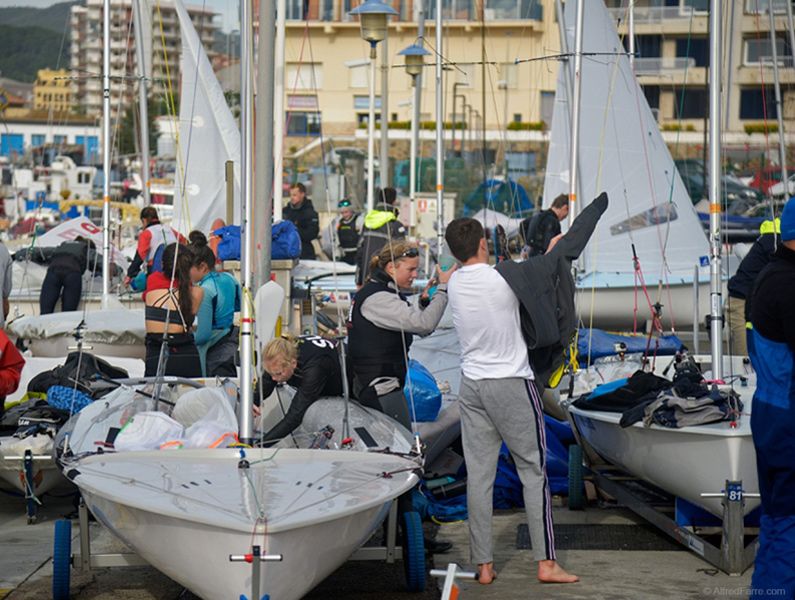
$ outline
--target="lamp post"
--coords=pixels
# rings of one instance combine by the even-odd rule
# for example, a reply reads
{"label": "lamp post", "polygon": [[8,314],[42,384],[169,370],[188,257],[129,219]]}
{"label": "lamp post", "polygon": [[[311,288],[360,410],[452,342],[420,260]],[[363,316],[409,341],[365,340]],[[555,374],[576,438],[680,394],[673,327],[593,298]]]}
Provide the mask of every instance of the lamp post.
{"label": "lamp post", "polygon": [[[422,72],[424,65],[424,56],[430,55],[430,52],[418,45],[414,44],[402,50],[397,54],[404,56],[406,71],[412,78],[412,86],[414,91],[413,106],[417,106],[420,100],[420,89],[417,85],[417,78]],[[411,124],[410,161],[410,197],[412,208],[412,214],[414,213],[415,199],[415,195],[417,187],[417,158],[419,126],[418,119],[412,117]]]}
{"label": "lamp post", "polygon": [[[460,153],[463,157],[465,135],[466,112],[464,106],[466,102],[466,96],[463,94],[454,94],[453,111],[453,126],[455,132],[455,128],[457,121],[457,113],[455,112],[456,104],[456,98],[462,98],[462,106],[461,117],[463,121],[462,125],[461,144],[461,151]],[[455,137],[453,140],[453,150],[455,156]]]}
{"label": "lamp post", "polygon": [[373,210],[374,206],[374,129],[375,114],[374,110],[375,96],[375,60],[377,56],[376,49],[376,44],[386,38],[388,15],[399,15],[396,11],[380,0],[366,0],[364,3],[349,12],[350,15],[360,15],[361,38],[370,43],[369,111],[368,116],[368,159],[367,211]]}
{"label": "lamp post", "polygon": [[452,147],[453,155],[455,156],[456,149],[455,145],[456,129],[456,108],[457,88],[465,83],[462,82],[453,83],[453,95],[452,118]]}

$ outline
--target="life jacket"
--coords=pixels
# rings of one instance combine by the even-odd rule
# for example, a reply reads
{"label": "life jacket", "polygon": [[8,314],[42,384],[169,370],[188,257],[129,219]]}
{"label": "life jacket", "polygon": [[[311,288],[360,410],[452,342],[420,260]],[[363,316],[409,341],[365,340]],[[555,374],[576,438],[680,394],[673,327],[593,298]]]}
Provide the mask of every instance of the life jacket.
{"label": "life jacket", "polygon": [[361,306],[368,297],[377,293],[387,293],[398,294],[402,299],[406,300],[397,290],[388,285],[387,278],[391,281],[388,275],[379,269],[374,272],[370,281],[356,293],[351,303],[347,321],[348,340],[350,356],[354,364],[369,365],[383,365],[383,375],[392,376],[396,374],[392,365],[405,363],[405,354],[408,350],[413,340],[413,334],[384,329],[377,326],[363,316],[361,312]]}
{"label": "life jacket", "polygon": [[162,250],[166,245],[177,242],[177,238],[173,230],[169,227],[158,222],[151,224],[146,230],[151,234],[149,249],[145,259],[147,263],[153,265],[153,271],[158,271],[162,272],[162,264],[161,260],[157,260],[158,252],[162,258]]}
{"label": "life jacket", "polygon": [[339,242],[341,248],[355,250],[358,244],[360,233],[360,231],[357,225],[358,214],[354,213],[351,218],[346,220],[341,217],[337,225],[337,235]]}

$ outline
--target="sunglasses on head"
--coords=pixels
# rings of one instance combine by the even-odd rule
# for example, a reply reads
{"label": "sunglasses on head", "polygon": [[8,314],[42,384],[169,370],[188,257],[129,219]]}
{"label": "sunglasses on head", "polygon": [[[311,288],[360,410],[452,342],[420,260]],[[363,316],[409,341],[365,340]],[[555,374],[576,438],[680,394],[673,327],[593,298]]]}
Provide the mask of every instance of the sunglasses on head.
{"label": "sunglasses on head", "polygon": [[419,248],[415,247],[412,247],[407,250],[401,254],[395,257],[395,260],[402,258],[414,258],[419,256]]}
{"label": "sunglasses on head", "polygon": [[343,200],[339,202],[338,207],[341,208],[349,207],[351,206],[351,202],[347,200]]}

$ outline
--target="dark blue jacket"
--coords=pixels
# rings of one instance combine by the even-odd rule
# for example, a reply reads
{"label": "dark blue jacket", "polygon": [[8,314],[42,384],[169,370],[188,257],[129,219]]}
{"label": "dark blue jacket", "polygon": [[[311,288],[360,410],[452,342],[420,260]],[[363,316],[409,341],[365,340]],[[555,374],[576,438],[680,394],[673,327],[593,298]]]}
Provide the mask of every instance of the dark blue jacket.
{"label": "dark blue jacket", "polygon": [[750,315],[753,327],[749,351],[752,364],[757,373],[757,387],[753,398],[751,425],[756,450],[761,500],[764,513],[776,517],[795,516],[795,411],[795,319],[792,314],[795,300],[795,252],[780,244],[769,264],[758,276],[749,299],[751,304]]}

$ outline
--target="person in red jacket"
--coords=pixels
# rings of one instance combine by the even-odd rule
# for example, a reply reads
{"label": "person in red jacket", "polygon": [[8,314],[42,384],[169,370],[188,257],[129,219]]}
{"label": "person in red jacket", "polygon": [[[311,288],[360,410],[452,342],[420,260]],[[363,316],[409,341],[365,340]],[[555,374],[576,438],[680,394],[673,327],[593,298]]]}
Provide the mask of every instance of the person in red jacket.
{"label": "person in red jacket", "polygon": [[187,244],[184,236],[172,228],[161,224],[156,208],[148,206],[142,209],[140,218],[144,228],[139,235],[136,254],[129,268],[124,282],[125,286],[129,286],[139,273],[144,264],[147,268],[147,276],[161,269],[160,265],[153,264],[159,249],[171,243],[177,242],[183,245]]}
{"label": "person in red jacket", "polygon": [[0,419],[4,411],[4,401],[6,396],[16,391],[19,385],[22,370],[25,364],[23,357],[4,332],[0,329]]}

